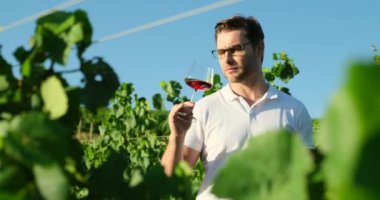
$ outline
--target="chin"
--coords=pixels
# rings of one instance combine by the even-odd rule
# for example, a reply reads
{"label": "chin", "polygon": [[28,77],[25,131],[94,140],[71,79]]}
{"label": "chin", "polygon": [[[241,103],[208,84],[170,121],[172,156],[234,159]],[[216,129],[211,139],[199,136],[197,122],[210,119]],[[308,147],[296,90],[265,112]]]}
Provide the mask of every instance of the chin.
{"label": "chin", "polygon": [[231,83],[238,83],[239,81],[240,80],[235,77],[227,77],[227,80]]}

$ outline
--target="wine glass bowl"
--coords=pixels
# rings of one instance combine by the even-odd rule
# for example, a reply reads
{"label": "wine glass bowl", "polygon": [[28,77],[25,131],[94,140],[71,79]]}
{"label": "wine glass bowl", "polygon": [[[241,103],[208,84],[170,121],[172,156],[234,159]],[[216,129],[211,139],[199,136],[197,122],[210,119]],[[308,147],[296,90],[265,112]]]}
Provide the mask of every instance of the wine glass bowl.
{"label": "wine glass bowl", "polygon": [[214,70],[212,66],[208,65],[199,65],[193,64],[187,76],[186,76],[184,80],[186,84],[190,87],[194,89],[190,101],[193,101],[193,98],[196,91],[200,90],[205,91],[211,88],[212,88],[213,84]]}

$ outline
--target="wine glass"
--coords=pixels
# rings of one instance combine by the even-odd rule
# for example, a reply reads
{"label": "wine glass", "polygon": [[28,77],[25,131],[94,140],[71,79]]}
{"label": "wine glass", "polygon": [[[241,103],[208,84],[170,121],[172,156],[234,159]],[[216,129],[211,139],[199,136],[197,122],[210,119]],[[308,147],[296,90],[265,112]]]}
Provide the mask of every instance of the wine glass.
{"label": "wine glass", "polygon": [[188,75],[186,76],[184,80],[186,84],[190,87],[194,89],[190,101],[193,102],[194,94],[199,90],[205,91],[213,87],[214,68],[210,65],[205,65],[196,63],[195,61],[190,68]]}

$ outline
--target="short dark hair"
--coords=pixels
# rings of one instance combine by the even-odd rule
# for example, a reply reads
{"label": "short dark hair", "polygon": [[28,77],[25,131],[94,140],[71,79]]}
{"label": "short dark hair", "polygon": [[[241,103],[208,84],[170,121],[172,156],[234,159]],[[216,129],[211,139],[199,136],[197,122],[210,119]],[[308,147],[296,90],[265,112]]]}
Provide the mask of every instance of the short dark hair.
{"label": "short dark hair", "polygon": [[256,45],[259,41],[264,39],[264,34],[261,26],[257,19],[254,17],[245,17],[241,15],[236,15],[230,18],[226,19],[225,19],[219,22],[215,25],[215,40],[217,40],[218,34],[223,31],[241,30],[245,30],[246,32],[246,36],[250,41],[253,45]]}

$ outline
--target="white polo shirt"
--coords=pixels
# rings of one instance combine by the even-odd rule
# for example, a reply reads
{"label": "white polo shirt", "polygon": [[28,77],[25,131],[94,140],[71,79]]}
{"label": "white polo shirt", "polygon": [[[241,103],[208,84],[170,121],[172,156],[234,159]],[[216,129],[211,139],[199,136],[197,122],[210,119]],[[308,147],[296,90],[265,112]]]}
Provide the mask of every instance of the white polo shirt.
{"label": "white polo shirt", "polygon": [[228,84],[220,90],[196,102],[193,112],[195,119],[185,136],[185,145],[201,152],[201,159],[205,168],[205,175],[197,197],[198,200],[218,199],[210,192],[212,185],[212,180],[217,172],[223,165],[226,158],[232,153],[243,148],[249,138],[259,135],[271,130],[275,130],[281,128],[287,128],[300,134],[303,141],[307,147],[314,148],[312,133],[312,121],[303,103],[293,97],[286,94],[278,90],[271,86],[261,99],[251,106],[241,97],[234,93]]}

